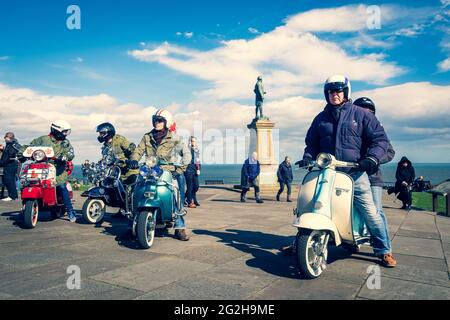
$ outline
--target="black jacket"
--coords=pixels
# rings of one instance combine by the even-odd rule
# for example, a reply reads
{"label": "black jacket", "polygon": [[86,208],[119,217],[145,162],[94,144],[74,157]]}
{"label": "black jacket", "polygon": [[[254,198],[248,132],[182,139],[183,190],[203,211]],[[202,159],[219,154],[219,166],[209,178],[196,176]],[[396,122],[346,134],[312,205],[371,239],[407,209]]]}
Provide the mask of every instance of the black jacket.
{"label": "black jacket", "polygon": [[[414,182],[415,178],[415,171],[413,167],[411,162],[406,158],[408,157],[402,157],[402,158],[398,164],[396,175],[397,184],[401,184],[404,181],[408,183],[408,184],[412,184]],[[408,167],[403,167],[402,163],[406,161],[408,163]]]}
{"label": "black jacket", "polygon": [[[369,177],[370,182],[371,186],[376,186],[383,187],[384,185],[382,177],[381,169],[378,169],[377,173],[374,174],[370,176]],[[380,164],[384,164],[390,162],[394,158],[395,154],[395,150],[394,150],[392,145],[389,143],[389,145],[385,158],[380,161]]]}
{"label": "black jacket", "polygon": [[21,147],[18,143],[16,139],[12,141],[7,143],[0,159],[0,166],[4,168],[4,172],[17,172],[18,167],[17,154]]}
{"label": "black jacket", "polygon": [[280,182],[287,183],[285,182],[291,183],[293,180],[292,166],[290,164],[289,167],[285,161],[283,161],[279,166],[277,173],[278,181],[279,182]]}

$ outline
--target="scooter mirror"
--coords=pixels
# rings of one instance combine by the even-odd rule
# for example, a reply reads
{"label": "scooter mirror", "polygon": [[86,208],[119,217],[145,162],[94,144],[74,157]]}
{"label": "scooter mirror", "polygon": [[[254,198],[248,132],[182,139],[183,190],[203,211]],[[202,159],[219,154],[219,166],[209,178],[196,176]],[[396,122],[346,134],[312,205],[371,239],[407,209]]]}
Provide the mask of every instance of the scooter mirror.
{"label": "scooter mirror", "polygon": [[318,156],[316,162],[318,167],[325,168],[331,165],[333,161],[333,157],[331,154],[325,153],[320,153]]}

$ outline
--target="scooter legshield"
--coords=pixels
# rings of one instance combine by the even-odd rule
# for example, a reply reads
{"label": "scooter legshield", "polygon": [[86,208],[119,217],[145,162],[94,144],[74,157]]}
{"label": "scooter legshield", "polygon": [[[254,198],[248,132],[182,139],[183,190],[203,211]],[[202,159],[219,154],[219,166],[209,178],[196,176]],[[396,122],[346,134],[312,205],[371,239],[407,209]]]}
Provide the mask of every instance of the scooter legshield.
{"label": "scooter legshield", "polygon": [[339,233],[334,223],[327,217],[323,215],[315,213],[304,213],[295,219],[293,226],[301,229],[316,230],[325,230],[330,231],[332,237],[335,241],[336,245],[341,245],[341,238]]}

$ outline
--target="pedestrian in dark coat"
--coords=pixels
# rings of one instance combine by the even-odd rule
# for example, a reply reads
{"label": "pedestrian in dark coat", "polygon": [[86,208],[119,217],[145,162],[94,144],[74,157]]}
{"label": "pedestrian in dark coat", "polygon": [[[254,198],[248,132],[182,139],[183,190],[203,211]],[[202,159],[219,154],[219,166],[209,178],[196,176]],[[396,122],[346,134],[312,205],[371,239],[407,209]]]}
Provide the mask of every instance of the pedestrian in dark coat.
{"label": "pedestrian in dark coat", "polygon": [[260,173],[260,164],[257,158],[257,153],[253,152],[252,156],[245,160],[244,164],[241,171],[241,185],[242,189],[241,196],[241,202],[246,202],[246,193],[249,191],[250,187],[254,187],[255,191],[255,198],[257,203],[263,203],[263,200],[261,199],[259,186],[258,177]]}
{"label": "pedestrian in dark coat", "polygon": [[285,185],[287,188],[287,202],[293,202],[290,198],[291,194],[291,184],[293,180],[293,176],[291,162],[290,158],[286,156],[284,161],[280,164],[277,172],[277,176],[280,187],[276,197],[277,201],[280,201],[280,195],[283,193]]}
{"label": "pedestrian in dark coat", "polygon": [[199,177],[201,168],[200,153],[199,147],[198,147],[196,138],[192,136],[189,142],[189,149],[191,153],[192,158],[190,163],[187,168],[184,174],[186,179],[187,188],[186,197],[186,201],[189,208],[195,208],[201,205],[196,198],[196,194],[199,189]]}
{"label": "pedestrian in dark coat", "polygon": [[415,171],[410,160],[405,156],[399,161],[396,173],[396,178],[395,193],[399,193],[398,194],[397,198],[402,201],[403,204],[402,209],[407,209],[407,210],[411,209],[412,201],[412,195],[411,191],[412,185],[415,179]]}
{"label": "pedestrian in dark coat", "polygon": [[16,181],[17,177],[18,165],[17,154],[21,147],[15,138],[14,133],[8,132],[5,136],[6,145],[1,147],[3,153],[0,159],[0,165],[3,169],[4,174],[3,177],[3,183],[8,191],[8,197],[2,200],[5,201],[13,201],[18,198]]}

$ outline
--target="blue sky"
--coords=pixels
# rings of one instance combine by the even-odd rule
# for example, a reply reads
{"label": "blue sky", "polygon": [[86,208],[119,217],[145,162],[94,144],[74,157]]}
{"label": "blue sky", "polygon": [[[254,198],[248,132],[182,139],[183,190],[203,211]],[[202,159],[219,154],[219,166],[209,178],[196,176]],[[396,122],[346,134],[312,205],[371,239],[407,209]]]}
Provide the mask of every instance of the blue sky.
{"label": "blue sky", "polygon": [[[346,71],[348,62],[349,75],[354,77],[353,91],[372,93],[381,100],[401,101],[401,96],[386,95],[390,87],[411,85],[418,90],[428,90],[426,83],[430,84],[432,90],[448,93],[450,60],[449,34],[449,1],[379,1],[372,3],[361,1],[269,1],[263,0],[231,1],[142,1],[86,0],[64,1],[18,1],[0,1],[0,83],[9,89],[29,89],[42,100],[54,97],[97,97],[104,94],[112,104],[110,113],[118,112],[121,105],[134,104],[144,107],[173,107],[173,111],[183,113],[181,124],[194,112],[204,113],[206,118],[211,105],[252,113],[253,96],[251,83],[258,73],[267,75],[267,88],[273,95],[268,97],[268,110],[275,112],[290,99],[315,100],[310,105],[317,105],[322,98],[321,84],[327,76],[334,72],[333,67],[318,71],[320,56],[329,57],[328,47],[332,45],[342,50],[342,66],[335,71]],[[435,157],[450,162],[450,146],[437,143],[440,137],[450,137],[449,122],[440,118],[423,120],[407,117],[394,122],[386,121],[386,127],[392,129],[391,139],[399,142],[399,150],[410,152],[422,161],[424,157],[408,148],[419,140],[431,145],[426,134],[436,121],[440,123],[438,132],[433,132],[437,152]],[[284,59],[283,53],[273,52],[264,57],[258,50],[267,51],[271,41],[289,54],[289,43],[280,43],[286,34],[277,31],[282,26],[284,32],[297,32],[305,37],[292,48],[299,51],[299,59],[308,60],[315,52],[309,50],[307,56],[302,56],[302,46],[320,41],[316,60],[311,60],[311,67],[295,63],[295,56]],[[368,6],[374,4],[382,7],[381,30],[369,30],[355,23],[366,12],[359,5]],[[81,30],[66,29],[67,6],[77,4],[81,10]],[[284,119],[276,114],[282,136],[291,137],[300,144],[305,130],[295,131],[292,125],[283,126]],[[332,19],[342,14],[343,19],[329,27],[321,26],[327,24],[313,19],[322,10]],[[208,59],[217,60],[230,65],[224,79],[214,74],[215,64],[208,64]],[[248,71],[245,64],[239,65],[233,54],[244,51],[248,54]],[[307,124],[309,120],[299,110],[299,123]],[[289,149],[293,139],[281,143],[281,150]],[[86,142],[87,134],[80,138],[73,137],[81,144]],[[24,139],[35,133],[31,129],[23,134]],[[130,130],[131,137],[136,140],[139,134]],[[325,10],[343,8],[337,14]],[[239,124],[230,119],[230,128]],[[314,21],[303,28],[309,17]],[[429,99],[424,92],[419,100]],[[7,118],[0,126],[8,127]],[[221,122],[216,126],[222,129],[225,125]],[[399,129],[399,124],[405,125],[404,131]],[[384,120],[391,120],[387,112]],[[362,73],[367,67],[367,78]],[[89,109],[80,114],[89,115]],[[13,119],[8,123],[21,123]]]}

